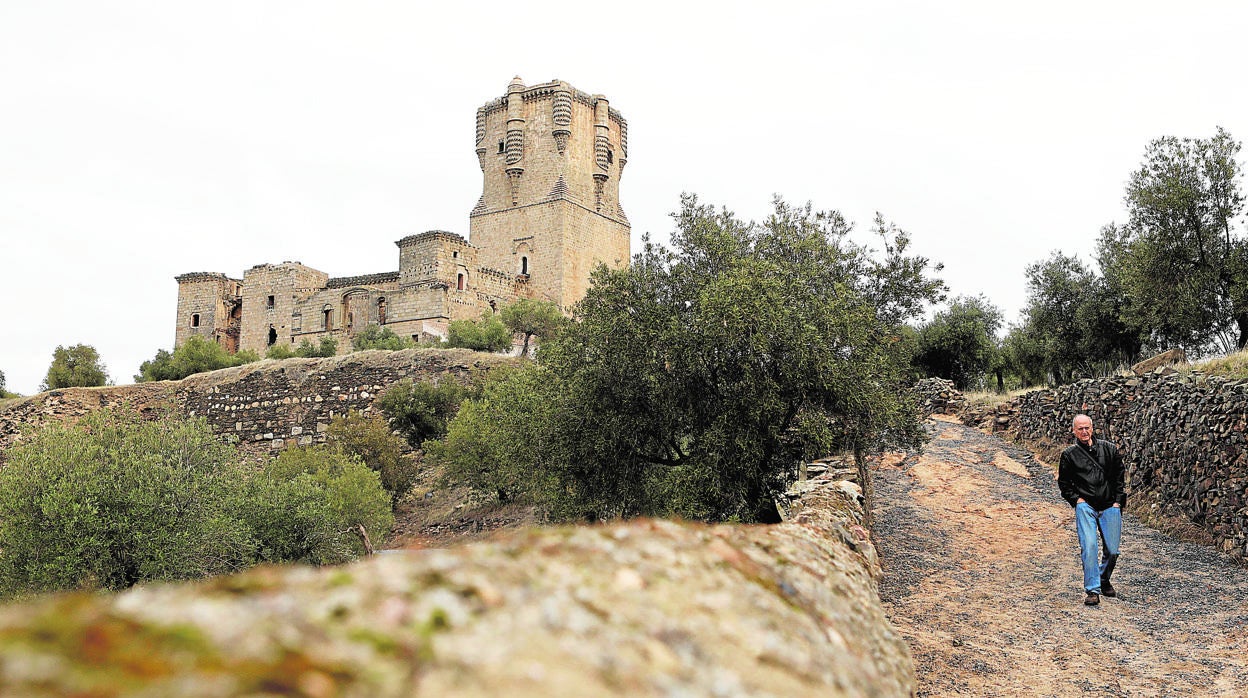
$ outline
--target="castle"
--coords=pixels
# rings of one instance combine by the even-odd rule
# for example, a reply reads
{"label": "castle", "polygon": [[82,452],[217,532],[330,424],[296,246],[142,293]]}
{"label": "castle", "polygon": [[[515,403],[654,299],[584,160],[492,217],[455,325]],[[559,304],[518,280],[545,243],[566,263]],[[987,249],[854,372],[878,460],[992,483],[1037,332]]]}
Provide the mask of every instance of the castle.
{"label": "castle", "polygon": [[335,338],[341,352],[350,351],[351,337],[372,323],[419,341],[445,337],[451,320],[474,319],[521,298],[545,299],[566,310],[586,295],[591,270],[600,263],[616,269],[627,264],[630,256],[630,226],[618,199],[619,178],[627,161],[627,123],[602,95],[588,95],[559,80],[526,87],[518,76],[510,83],[504,96],[477,108],[475,149],[483,177],[483,193],[469,215],[469,239],[437,229],[399,239],[398,270],[348,277],[334,277],[300,263],[260,264],[245,271],[241,280],[214,271],[179,274],[175,347],[195,336],[209,337],[231,352],[250,349],[263,355],[272,345]]}

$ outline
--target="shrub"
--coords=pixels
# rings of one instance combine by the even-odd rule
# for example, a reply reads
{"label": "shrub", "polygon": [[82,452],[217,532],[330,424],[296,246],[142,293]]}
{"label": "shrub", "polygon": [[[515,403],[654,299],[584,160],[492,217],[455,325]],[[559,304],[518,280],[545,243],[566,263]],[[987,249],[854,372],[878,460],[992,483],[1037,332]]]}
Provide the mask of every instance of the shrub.
{"label": "shrub", "polygon": [[133,376],[136,382],[167,380],[179,380],[193,374],[240,365],[258,360],[257,354],[249,350],[231,354],[218,344],[199,336],[193,336],[171,353],[163,349],[158,350],[154,358],[141,364],[139,374]]}
{"label": "shrub", "polygon": [[382,328],[375,324],[370,324],[352,338],[352,345],[355,350],[368,350],[372,349],[389,350],[398,350],[410,348],[416,345],[410,339],[398,336],[389,328]]}
{"label": "shrub", "polygon": [[449,380],[438,383],[415,382],[410,379],[405,379],[392,386],[378,398],[376,404],[387,415],[390,426],[404,436],[412,447],[419,448],[425,440],[439,438],[446,433],[447,424],[457,413],[461,404],[473,391]]}
{"label": "shrub", "polygon": [[329,443],[341,449],[346,454],[360,458],[369,468],[378,473],[382,486],[390,493],[392,505],[410,490],[417,478],[418,465],[413,458],[406,456],[403,451],[404,441],[392,432],[385,416],[376,413],[366,417],[359,413],[353,413],[348,416],[334,416],[326,433]]}
{"label": "shrub", "polygon": [[336,340],[331,337],[322,337],[317,345],[313,345],[309,340],[305,339],[302,341],[296,350],[296,356],[307,358],[323,358],[335,356],[337,353],[338,344]]}
{"label": "shrub", "polygon": [[265,358],[278,360],[292,358],[298,356],[295,350],[288,344],[278,344],[271,345],[265,354]]}
{"label": "shrub", "polygon": [[88,415],[76,425],[50,424],[10,451],[7,466],[0,471],[0,591],[3,595],[77,588],[121,589],[141,581],[193,578],[237,570],[251,564],[253,547],[248,529],[234,514],[242,504],[236,493],[239,482],[247,479],[234,450],[215,437],[202,419],[186,420],[167,418],[145,423],[134,412],[103,410]]}
{"label": "shrub", "polygon": [[267,464],[263,472],[251,481],[249,507],[243,512],[259,543],[259,557],[268,561],[295,561],[316,564],[329,564],[343,562],[365,552],[357,527],[362,525],[371,538],[380,542],[393,524],[390,500],[377,475],[361,461],[338,450],[321,446],[289,449]]}
{"label": "shrub", "polygon": [[499,352],[509,349],[512,345],[512,333],[495,314],[486,313],[478,320],[455,320],[449,324],[446,345],[453,348],[466,348],[478,351]]}

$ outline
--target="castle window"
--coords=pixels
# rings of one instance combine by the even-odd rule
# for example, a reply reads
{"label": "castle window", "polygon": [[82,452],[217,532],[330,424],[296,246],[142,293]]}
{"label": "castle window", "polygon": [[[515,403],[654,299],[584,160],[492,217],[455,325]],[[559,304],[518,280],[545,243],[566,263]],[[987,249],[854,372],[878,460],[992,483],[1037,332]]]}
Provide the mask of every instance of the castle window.
{"label": "castle window", "polygon": [[276,329],[272,326],[270,326],[268,336],[268,346],[272,346],[276,343],[277,339],[277,334]]}
{"label": "castle window", "polygon": [[266,308],[270,309],[274,308],[275,304],[275,295],[267,295]]}
{"label": "castle window", "polygon": [[352,329],[354,324],[354,316],[352,312],[347,312],[347,322],[346,326],[348,330]]}
{"label": "castle window", "polygon": [[332,329],[332,316],[333,312],[331,308],[327,308],[323,310],[323,329],[327,331]]}
{"label": "castle window", "polygon": [[457,275],[457,290],[465,290],[466,286],[464,274],[461,273]]}
{"label": "castle window", "polygon": [[458,250],[454,250],[456,251],[453,251],[453,258],[457,258],[459,257],[459,253]]}
{"label": "castle window", "polygon": [[529,268],[528,259],[526,255],[521,257],[520,273],[524,275],[529,275]]}
{"label": "castle window", "polygon": [[501,140],[498,143],[498,153],[501,154],[505,153],[505,142]]}
{"label": "castle window", "polygon": [[383,326],[386,322],[386,299],[382,297],[377,300],[378,312],[378,324]]}
{"label": "castle window", "polygon": [[196,313],[191,315],[191,320],[190,325],[192,328],[196,328],[200,326],[200,314]]}
{"label": "castle window", "polygon": [[613,151],[609,149],[607,151],[607,160],[608,164],[613,163]]}

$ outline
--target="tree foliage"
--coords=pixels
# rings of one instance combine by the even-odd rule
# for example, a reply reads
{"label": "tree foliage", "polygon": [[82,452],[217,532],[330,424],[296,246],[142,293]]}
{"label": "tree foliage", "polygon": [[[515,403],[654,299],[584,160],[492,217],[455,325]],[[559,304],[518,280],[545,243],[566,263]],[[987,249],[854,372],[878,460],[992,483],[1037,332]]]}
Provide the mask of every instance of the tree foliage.
{"label": "tree foliage", "polygon": [[1143,328],[1154,345],[1182,346],[1196,353],[1214,343],[1225,349],[1243,348],[1248,340],[1248,244],[1237,224],[1245,206],[1241,188],[1242,164],[1236,159],[1242,146],[1220,127],[1211,139],[1164,137],[1149,143],[1142,166],[1132,174],[1126,189],[1127,224],[1105,227],[1099,245],[1103,268],[1110,269],[1126,300],[1121,313],[1126,323]]}
{"label": "tree foliage", "polygon": [[555,333],[566,319],[553,302],[531,299],[520,299],[500,310],[500,318],[504,325],[514,334],[523,335],[522,357],[528,356],[531,337],[547,339]]}
{"label": "tree foliage", "polygon": [[337,448],[350,456],[357,457],[378,474],[381,484],[391,497],[392,505],[396,503],[410,491],[418,476],[418,463],[404,452],[404,440],[393,432],[385,416],[376,413],[366,416],[356,411],[346,416],[340,415],[333,417],[326,433],[328,444]]}
{"label": "tree foliage", "polygon": [[476,388],[463,386],[454,381],[446,380],[435,383],[403,379],[390,387],[377,398],[376,405],[386,416],[389,427],[404,436],[413,448],[419,448],[426,440],[440,438],[446,433],[448,422],[456,415],[465,399],[475,394]]}
{"label": "tree foliage", "polygon": [[317,446],[286,449],[250,482],[248,506],[242,512],[257,538],[259,559],[263,561],[293,561],[314,564],[333,564],[347,561],[366,552],[357,528],[362,526],[372,540],[380,541],[393,525],[389,494],[383,488],[378,475],[359,459],[338,449]]}
{"label": "tree foliage", "polygon": [[1004,345],[1009,367],[1026,384],[1044,382],[1050,377],[1059,384],[1077,376],[1101,375],[1138,358],[1143,346],[1142,330],[1124,321],[1123,307],[1125,300],[1115,286],[1113,276],[1100,276],[1076,257],[1054,252],[1046,260],[1029,265],[1026,270],[1028,303],[1024,310],[1022,324],[1011,330]]}
{"label": "tree foliage", "polygon": [[960,390],[981,386],[984,375],[997,363],[998,349],[997,335],[1003,320],[1003,312],[982,296],[974,297],[963,296],[953,300],[947,309],[937,312],[932,319],[919,328],[914,362],[926,375],[945,378],[953,381]]}
{"label": "tree foliage", "polygon": [[253,351],[241,351],[235,354],[231,354],[218,344],[195,334],[172,352],[163,349],[158,350],[154,358],[140,364],[139,374],[134,376],[135,382],[142,382],[164,380],[179,380],[193,374],[241,365],[259,359]]}
{"label": "tree foliage", "polygon": [[903,231],[880,224],[886,243],[882,258],[849,241],[850,225],[839,215],[775,202],[774,212],[762,224],[746,223],[686,196],[676,218],[672,252],[647,243],[626,270],[598,269],[573,323],[544,345],[540,365],[517,371],[487,386],[483,398],[466,403],[450,426],[445,444],[434,449],[454,473],[484,485],[539,498],[558,516],[596,519],[644,514],[752,521],[774,519],[773,499],[802,457],[918,441],[921,430],[901,385],[909,360],[897,348],[897,320],[925,301],[937,300],[943,285],[929,278],[928,261],[903,255],[908,240]]}
{"label": "tree foliage", "polygon": [[337,352],[337,340],[331,337],[322,337],[317,344],[313,344],[307,339],[302,340],[298,346],[294,348],[287,344],[275,344],[266,351],[265,358],[273,359],[302,358],[322,358],[335,356]]}
{"label": "tree foliage", "polygon": [[184,579],[232,571],[252,563],[251,532],[239,521],[237,487],[248,478],[234,451],[214,436],[203,421],[166,419],[145,423],[135,413],[104,410],[89,414],[77,424],[52,423],[11,449],[0,475],[0,590],[5,594],[79,588],[122,589],[143,580]]}
{"label": "tree foliage", "polygon": [[479,320],[455,320],[449,324],[446,346],[454,348],[468,348],[476,351],[499,352],[509,349],[512,345],[512,334],[495,313],[485,312]]}
{"label": "tree foliage", "polygon": [[204,420],[165,417],[149,422],[130,410],[99,410],[72,424],[52,422],[12,448],[0,473],[0,596],[79,588],[121,589],[143,581],[188,579],[235,571],[262,561],[342,562],[363,551],[355,526],[362,525],[378,543],[391,526],[390,499],[373,472],[359,460],[340,451],[322,448],[313,453],[287,451],[258,473],[213,433]]}
{"label": "tree foliage", "polygon": [[54,351],[53,358],[40,389],[47,390],[74,387],[89,387],[102,386],[108,384],[108,376],[105,366],[101,363],[98,351],[90,345],[79,344],[68,347],[58,346]]}
{"label": "tree foliage", "polygon": [[410,339],[396,335],[390,327],[383,328],[376,324],[369,324],[352,338],[352,345],[355,350],[367,350],[371,349],[388,350],[400,350],[414,347],[415,343]]}

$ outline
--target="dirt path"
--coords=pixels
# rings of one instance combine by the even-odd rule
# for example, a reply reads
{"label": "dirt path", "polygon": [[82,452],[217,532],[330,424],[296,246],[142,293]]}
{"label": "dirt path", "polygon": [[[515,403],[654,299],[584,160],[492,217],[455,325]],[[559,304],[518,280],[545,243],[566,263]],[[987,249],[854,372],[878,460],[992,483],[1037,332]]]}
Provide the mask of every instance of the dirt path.
{"label": "dirt path", "polygon": [[890,618],[910,644],[919,678],[919,696],[1248,696],[1248,571],[1201,547],[1175,541],[1126,516],[1119,564],[1113,580],[1121,596],[1085,608],[1071,508],[1058,496],[1053,470],[1034,459],[1024,450],[961,424],[930,420],[932,439],[922,454],[885,458],[875,473],[877,541],[885,572],[880,594]]}

